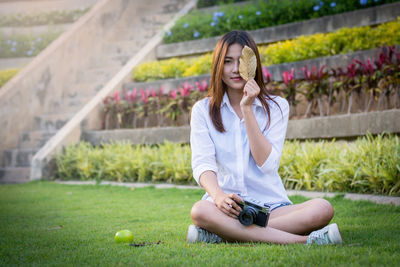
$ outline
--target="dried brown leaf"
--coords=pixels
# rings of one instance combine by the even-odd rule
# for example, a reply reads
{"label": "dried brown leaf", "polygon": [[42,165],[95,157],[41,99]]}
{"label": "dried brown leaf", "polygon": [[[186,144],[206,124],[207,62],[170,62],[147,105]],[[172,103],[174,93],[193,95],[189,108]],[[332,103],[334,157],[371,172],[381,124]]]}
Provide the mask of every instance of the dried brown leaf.
{"label": "dried brown leaf", "polygon": [[247,46],[244,46],[242,53],[239,60],[239,71],[240,75],[243,79],[247,81],[254,78],[257,66],[256,56],[251,48]]}

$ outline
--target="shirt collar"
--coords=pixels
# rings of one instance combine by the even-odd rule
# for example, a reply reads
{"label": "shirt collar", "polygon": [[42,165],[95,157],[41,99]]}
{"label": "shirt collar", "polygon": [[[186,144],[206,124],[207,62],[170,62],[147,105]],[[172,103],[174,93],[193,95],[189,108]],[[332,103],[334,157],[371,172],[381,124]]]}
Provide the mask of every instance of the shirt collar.
{"label": "shirt collar", "polygon": [[[226,103],[226,105],[230,106],[229,98],[226,92],[225,92],[221,103],[221,107],[223,107]],[[253,104],[251,104],[259,107],[263,107],[261,101],[257,98],[255,98]]]}

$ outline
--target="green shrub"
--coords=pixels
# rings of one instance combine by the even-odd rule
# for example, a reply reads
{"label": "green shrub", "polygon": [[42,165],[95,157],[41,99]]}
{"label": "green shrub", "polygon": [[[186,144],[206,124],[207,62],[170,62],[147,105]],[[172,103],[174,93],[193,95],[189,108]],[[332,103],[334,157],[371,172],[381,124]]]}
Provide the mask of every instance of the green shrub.
{"label": "green shrub", "polygon": [[9,80],[15,75],[18,73],[19,69],[8,69],[6,70],[0,70],[0,88]]}
{"label": "green shrub", "polygon": [[212,53],[208,53],[193,60],[192,62],[184,72],[182,76],[185,77],[196,76],[208,73],[211,71],[213,54]]}
{"label": "green shrub", "polygon": [[134,68],[132,76],[134,80],[139,82],[146,81],[150,81],[159,79],[176,78],[181,77],[185,71],[189,66],[190,61],[176,58],[171,58],[173,59],[166,60],[147,62],[140,65]]}
{"label": "green shrub", "polygon": [[262,58],[262,64],[267,66],[272,65],[315,58],[325,56],[329,56],[374,48],[384,45],[391,45],[400,44],[400,36],[398,33],[400,30],[400,17],[395,21],[383,24],[375,28],[367,27],[343,28],[331,33],[321,34],[316,34],[308,36],[300,36],[292,40],[288,40],[279,42],[266,46],[260,47],[260,54]]}
{"label": "green shrub", "polygon": [[70,10],[56,11],[47,12],[32,14],[12,14],[0,16],[0,26],[5,27],[17,27],[39,25],[49,25],[58,24],[71,23],[75,21],[81,17],[85,13],[90,9],[88,7],[83,9]]}
{"label": "green shrub", "polygon": [[350,0],[338,0],[334,1],[328,0],[270,0],[249,3],[239,8],[233,4],[221,6],[220,10],[212,14],[208,13],[195,11],[179,19],[171,30],[165,33],[164,40],[165,43],[170,43],[186,41],[203,38],[207,38],[221,35],[233,29],[246,30],[253,30],[268,27],[330,15],[388,3],[396,2],[399,0],[381,0],[379,1],[369,0],[365,2]]}
{"label": "green shrub", "polygon": [[346,191],[362,193],[373,193],[393,195],[400,193],[400,145],[398,136],[387,136],[383,134],[376,137],[369,135],[358,139],[353,143],[321,142],[317,143],[313,142],[307,142],[301,143],[297,141],[291,142],[286,142],[284,150],[280,162],[281,166],[279,172],[287,189],[299,189],[323,191]]}
{"label": "green shrub", "polygon": [[165,144],[158,146],[132,146],[123,142],[116,142],[112,144],[105,144],[100,147],[93,147],[88,143],[82,142],[75,146],[71,146],[66,148],[64,153],[56,157],[58,172],[57,176],[62,179],[69,180],[73,179],[84,180],[100,180],[129,181],[147,182],[151,181],[158,182],[164,182],[187,183],[191,182],[190,147],[178,145],[166,142]]}
{"label": "green shrub", "polygon": [[[321,141],[317,142],[311,141],[302,142],[296,141],[286,141],[280,162],[279,173],[287,189],[368,193],[372,193],[392,195],[400,195],[400,146],[399,137],[392,135],[382,134],[375,137],[369,135],[359,138],[354,142]],[[191,164],[191,153],[189,145],[172,144],[167,142],[161,145],[149,146],[142,145],[134,146],[121,142],[94,147],[87,143],[82,142],[76,146],[67,147],[64,153],[57,156],[56,161],[58,169],[57,177],[64,180],[101,180],[153,182],[195,183],[192,177]]]}

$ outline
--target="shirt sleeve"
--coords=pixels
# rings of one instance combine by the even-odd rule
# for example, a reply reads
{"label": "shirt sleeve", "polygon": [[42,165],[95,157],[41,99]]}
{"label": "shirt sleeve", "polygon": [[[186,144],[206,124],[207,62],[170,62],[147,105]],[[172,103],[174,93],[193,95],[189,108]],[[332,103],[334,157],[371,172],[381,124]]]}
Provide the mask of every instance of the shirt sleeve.
{"label": "shirt sleeve", "polygon": [[279,167],[279,161],[281,156],[285,138],[286,137],[286,133],[289,115],[289,103],[284,99],[280,97],[279,102],[277,98],[273,100],[279,103],[279,107],[274,103],[272,104],[274,109],[273,113],[271,110],[271,118],[270,125],[264,129],[263,134],[270,143],[271,143],[272,147],[271,153],[261,167],[257,165],[261,172],[266,173],[273,171],[277,171]]}
{"label": "shirt sleeve", "polygon": [[198,102],[192,107],[190,126],[191,126],[190,137],[190,142],[192,154],[192,163],[193,177],[200,186],[199,180],[202,173],[208,170],[213,171],[216,173],[218,169],[217,167],[215,153],[215,147],[210,135],[209,129],[207,123],[207,119],[208,113],[202,102]]}

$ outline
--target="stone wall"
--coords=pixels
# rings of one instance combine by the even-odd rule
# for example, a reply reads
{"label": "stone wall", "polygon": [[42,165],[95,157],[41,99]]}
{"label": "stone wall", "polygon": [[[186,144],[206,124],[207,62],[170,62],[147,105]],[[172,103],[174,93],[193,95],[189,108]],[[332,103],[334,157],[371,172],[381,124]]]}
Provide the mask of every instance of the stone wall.
{"label": "stone wall", "polygon": [[[384,132],[400,134],[400,109],[375,112],[363,113],[344,115],[338,115],[326,117],[317,117],[309,119],[291,120],[288,123],[286,139],[314,139],[337,138],[352,138],[364,135],[368,133],[375,134],[379,134]],[[177,143],[189,143],[190,131],[190,126],[182,126],[180,127],[168,127],[158,128],[136,129],[111,130],[101,131],[85,131],[82,139],[94,145],[99,145],[102,143],[110,143],[116,141],[128,141],[133,144],[157,144],[166,141]]]}

